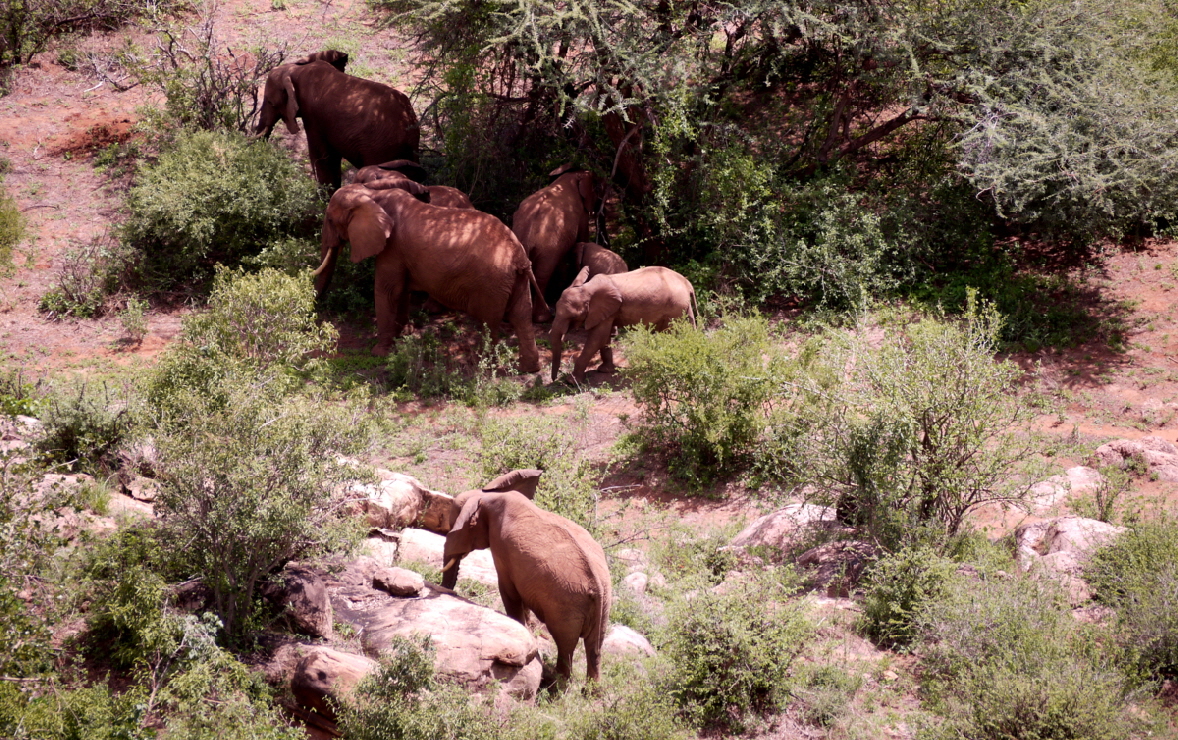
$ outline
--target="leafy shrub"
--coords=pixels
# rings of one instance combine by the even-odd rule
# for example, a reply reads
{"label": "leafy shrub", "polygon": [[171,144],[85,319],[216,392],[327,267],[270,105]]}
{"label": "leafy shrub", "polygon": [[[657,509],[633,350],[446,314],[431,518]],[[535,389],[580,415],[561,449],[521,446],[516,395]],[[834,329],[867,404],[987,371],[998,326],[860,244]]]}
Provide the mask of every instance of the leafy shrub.
{"label": "leafy shrub", "polygon": [[648,448],[666,451],[673,474],[705,484],[717,473],[738,469],[761,434],[766,407],[776,392],[779,366],[767,321],[761,317],[728,318],[722,327],[709,333],[681,321],[674,323],[669,332],[659,333],[644,327],[634,327],[622,340],[630,367],[627,372],[636,403],[642,408],[642,420]]}
{"label": "leafy shrub", "polygon": [[18,415],[37,416],[42,401],[39,391],[42,382],[32,383],[27,382],[22,370],[13,368],[0,369],[0,415],[14,416]]}
{"label": "leafy shrub", "polygon": [[98,474],[109,473],[117,467],[117,452],[130,438],[134,430],[133,398],[127,389],[120,398],[109,386],[103,384],[100,390],[96,385],[83,383],[74,391],[66,391],[48,400],[42,415],[44,430],[36,442],[37,447],[51,460],[86,472]]}
{"label": "leafy shrub", "polygon": [[479,428],[482,445],[479,455],[479,469],[482,480],[489,480],[511,470],[533,468],[545,471],[538,485],[535,501],[538,506],[567,518],[591,531],[595,528],[597,498],[592,470],[578,452],[578,439],[574,431],[586,423],[573,412],[562,417],[486,418]]}
{"label": "leafy shrub", "polygon": [[130,282],[138,260],[134,252],[105,233],[76,248],[67,250],[63,256],[52,287],[41,298],[38,308],[54,317],[92,318],[102,316],[107,312],[110,296],[124,287]]}
{"label": "leafy shrub", "polygon": [[1130,683],[1120,669],[1120,655],[1089,633],[1090,628],[1076,622],[1055,584],[1018,579],[966,583],[945,593],[944,597],[928,606],[920,617],[922,681],[932,709],[942,715],[945,723],[928,734],[935,738],[1093,738],[1098,740],[1128,737],[1134,722],[1127,705],[1132,696]]}
{"label": "leafy shrub", "polygon": [[212,592],[213,606],[231,639],[246,631],[254,612],[257,587],[262,578],[294,558],[310,556],[347,545],[355,534],[351,522],[340,515],[341,501],[333,494],[358,473],[335,457],[365,443],[367,433],[357,410],[321,400],[286,396],[283,389],[269,388],[267,381],[238,376],[221,387],[225,404],[210,406],[198,391],[184,391],[174,396],[176,408],[189,408],[185,417],[160,428],[158,438],[160,491],[156,504],[164,539],[181,554],[184,567],[201,578]]}
{"label": "leafy shrub", "polygon": [[158,2],[150,0],[31,0],[26,2],[7,3],[0,7],[0,67],[5,68],[15,65],[28,64],[34,55],[43,51],[51,39],[84,30],[111,29],[141,17],[168,12],[180,3]]}
{"label": "leafy shrub", "polygon": [[437,398],[441,397],[460,398],[468,394],[471,388],[471,381],[441,341],[437,332],[429,329],[421,332],[399,338],[387,361],[388,383],[392,388],[422,398]]}
{"label": "leafy shrub", "polygon": [[644,672],[633,671],[630,675],[605,676],[600,694],[600,706],[594,706],[573,716],[568,736],[573,740],[683,740],[692,736],[679,720],[674,699],[661,690]]}
{"label": "leafy shrub", "polygon": [[292,277],[270,268],[254,274],[219,267],[206,311],[190,314],[183,322],[180,342],[168,349],[147,385],[147,398],[165,417],[174,414],[182,418],[187,409],[186,402],[176,401],[178,395],[193,392],[207,405],[223,404],[225,400],[221,385],[238,376],[271,376],[271,387],[283,385],[283,376],[306,366],[312,353],[327,351],[334,346],[337,334],[331,324],[317,324],[314,309],[314,290],[308,275]]}
{"label": "leafy shrub", "polygon": [[15,740],[148,740],[156,736],[156,730],[144,727],[146,691],[138,687],[116,694],[105,686],[75,687],[53,685],[50,691],[24,692],[16,684],[0,683],[0,735]]}
{"label": "leafy shrub", "polygon": [[831,727],[845,712],[847,706],[863,683],[860,676],[834,665],[819,665],[805,671],[791,690],[795,706],[801,718],[809,724],[820,727]]}
{"label": "leafy shrub", "polygon": [[137,345],[142,343],[142,339],[146,336],[148,328],[146,313],[148,306],[147,302],[133,296],[128,298],[120,315],[120,322],[127,337],[131,342]]}
{"label": "leafy shrub", "polygon": [[685,714],[698,724],[741,732],[753,715],[775,710],[788,694],[790,668],[811,631],[801,602],[788,600],[792,592],[769,578],[749,576],[727,583],[723,589],[698,590],[669,609],[669,621],[661,637],[661,650],[672,664],[667,687]]}
{"label": "leafy shrub", "polygon": [[888,647],[909,645],[917,635],[917,623],[924,608],[941,597],[945,589],[955,586],[956,564],[927,547],[917,546],[884,558],[872,564],[868,572],[862,617],[863,629],[871,638]]}
{"label": "leafy shrub", "polygon": [[344,736],[358,740],[487,740],[499,736],[499,727],[488,707],[476,704],[469,692],[457,686],[440,681],[434,676],[432,652],[427,640],[419,642],[397,637],[382,656],[380,670],[363,681],[339,713],[339,723]]}
{"label": "leafy shrub", "polygon": [[24,236],[25,228],[25,222],[14,199],[4,190],[0,195],[0,275],[6,274],[11,267],[15,249]]}
{"label": "leafy shrub", "polygon": [[251,140],[239,133],[198,131],[180,133],[155,164],[143,168],[137,185],[128,193],[128,217],[122,237],[143,254],[145,277],[154,286],[168,288],[205,275],[213,262],[234,263],[282,240],[309,235],[321,218],[322,206],[315,183],[281,149],[266,141]]}
{"label": "leafy shrub", "polygon": [[671,525],[665,536],[653,540],[650,549],[651,560],[671,584],[683,584],[675,590],[684,590],[693,582],[706,582],[712,585],[719,584],[738,563],[738,558],[731,550],[721,549],[727,544],[738,529],[735,525],[701,532],[697,528],[676,523]]}
{"label": "leafy shrub", "polygon": [[1164,519],[1159,521],[1138,523],[1109,546],[1096,551],[1086,569],[1086,577],[1094,588],[1096,598],[1116,609],[1122,640],[1138,662],[1150,673],[1170,677],[1178,673],[1178,526],[1172,520]]}

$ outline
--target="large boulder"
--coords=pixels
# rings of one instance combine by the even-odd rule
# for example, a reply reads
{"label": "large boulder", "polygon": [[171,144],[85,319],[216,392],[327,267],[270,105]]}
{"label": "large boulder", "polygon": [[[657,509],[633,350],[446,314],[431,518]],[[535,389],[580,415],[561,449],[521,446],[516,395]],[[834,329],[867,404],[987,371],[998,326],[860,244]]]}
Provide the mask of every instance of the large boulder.
{"label": "large boulder", "polygon": [[1097,491],[1105,482],[1105,477],[1092,467],[1076,466],[1069,469],[1063,474],[1050,477],[1032,486],[1029,491],[1029,499],[1036,510],[1044,510],[1056,505],[1071,497]]}
{"label": "large boulder", "polygon": [[335,707],[368,675],[378,669],[377,661],[362,655],[343,652],[320,646],[302,646],[297,649],[302,655],[295,668],[290,683],[291,692],[300,705],[316,712],[333,721],[336,715]]}
{"label": "large boulder", "polygon": [[392,568],[382,568],[373,573],[373,587],[397,597],[412,597],[420,595],[425,587],[425,582],[422,576],[412,571],[396,567]]}
{"label": "large boulder", "polygon": [[370,527],[400,529],[406,527],[422,527],[431,531],[444,534],[452,498],[446,494],[430,490],[414,477],[379,469],[375,472],[380,479],[376,484],[354,483],[351,490],[361,496],[363,510]]}
{"label": "large boulder", "polygon": [[1038,577],[1049,578],[1060,583],[1074,605],[1090,599],[1090,588],[1082,578],[1084,566],[1095,551],[1111,543],[1125,529],[1104,522],[1072,516],[1054,518],[1021,526],[1015,532],[1017,559],[1022,570]]}
{"label": "large boulder", "polygon": [[1178,447],[1171,443],[1157,436],[1147,436],[1137,440],[1119,439],[1098,447],[1093,454],[1093,460],[1097,466],[1126,468],[1136,465],[1145,465],[1149,473],[1162,480],[1178,482]]}
{"label": "large boulder", "polygon": [[622,625],[615,624],[611,625],[603,643],[602,652],[607,655],[630,657],[631,656],[655,656],[655,650],[648,640],[641,634],[630,628]]}
{"label": "large boulder", "polygon": [[[403,563],[418,562],[434,566],[440,570],[444,565],[444,553],[445,537],[422,529],[405,529],[400,534],[400,542],[398,548],[398,560]],[[463,558],[459,567],[459,579],[476,581],[489,586],[498,587],[498,577],[490,550],[474,550]]]}
{"label": "large boulder", "polygon": [[262,591],[267,598],[283,610],[282,616],[293,632],[310,636],[330,639],[332,635],[333,612],[324,581],[314,570],[294,563],[287,565],[276,579],[264,585]]}
{"label": "large boulder", "polygon": [[836,527],[836,513],[834,508],[802,503],[795,503],[756,519],[731,539],[727,547],[744,549],[760,546],[765,546],[784,552],[793,549],[803,540],[807,533],[815,529]]}

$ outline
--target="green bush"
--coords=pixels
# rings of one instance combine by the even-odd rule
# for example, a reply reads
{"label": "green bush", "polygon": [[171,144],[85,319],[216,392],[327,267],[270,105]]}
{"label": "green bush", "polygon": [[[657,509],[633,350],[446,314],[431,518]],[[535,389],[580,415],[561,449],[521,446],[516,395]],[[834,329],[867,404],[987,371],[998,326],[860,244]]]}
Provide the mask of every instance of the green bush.
{"label": "green bush", "polygon": [[271,391],[291,382],[290,374],[311,362],[311,355],[334,348],[337,335],[331,324],[319,324],[315,319],[313,286],[307,274],[293,277],[270,268],[253,274],[218,267],[206,311],[192,313],[183,322],[180,342],[169,347],[147,384],[147,399],[162,415],[184,417],[191,399],[177,400],[188,393],[195,393],[206,406],[225,404],[224,385],[242,377],[270,377]]}
{"label": "green bush", "polygon": [[41,381],[34,383],[27,382],[23,371],[15,368],[0,369],[0,415],[14,416],[21,415],[36,417],[43,403],[40,392]]}
{"label": "green bush", "polygon": [[866,634],[888,648],[907,646],[917,637],[917,622],[924,608],[941,597],[945,589],[955,587],[956,564],[927,547],[917,546],[884,558],[871,565],[867,575],[861,624]]}
{"label": "green bush", "polygon": [[25,221],[11,195],[4,191],[0,193],[0,275],[7,274],[11,267],[15,249],[24,236],[25,228]]}
{"label": "green bush", "polygon": [[792,689],[793,704],[801,718],[809,724],[819,727],[829,727],[835,724],[844,714],[848,705],[863,683],[859,675],[833,665],[817,665],[803,672]]}
{"label": "green bush", "polygon": [[132,436],[134,429],[133,395],[126,389],[119,395],[104,383],[100,388],[92,384],[81,383],[76,390],[66,390],[48,400],[42,413],[43,433],[36,441],[36,445],[49,460],[92,474],[108,474],[118,468],[117,452]]}
{"label": "green bush", "polygon": [[535,501],[538,506],[567,518],[591,531],[595,529],[597,514],[597,493],[593,482],[597,477],[579,452],[579,435],[585,427],[586,419],[574,411],[561,417],[486,417],[481,424],[479,432],[482,443],[478,460],[480,476],[485,481],[514,469],[539,469],[544,471],[538,486]]}
{"label": "green bush", "polygon": [[278,147],[266,141],[252,140],[239,133],[199,131],[178,133],[173,144],[161,154],[158,161],[142,169],[139,180],[127,197],[128,218],[123,229],[123,239],[142,253],[145,278],[152,287],[169,288],[206,277],[214,262],[232,264],[290,238],[310,236],[321,220],[323,206],[314,181]]}
{"label": "green bush", "polygon": [[1170,677],[1178,674],[1178,524],[1168,519],[1139,523],[1120,536],[1109,546],[1096,551],[1086,569],[1086,577],[1093,586],[1096,598],[1116,610],[1121,640],[1144,669],[1155,675]]}
{"label": "green bush", "polygon": [[169,12],[180,4],[151,0],[31,0],[24,2],[7,3],[0,7],[0,68],[29,63],[34,55],[43,52],[52,39],[87,30],[111,30],[140,18]]}
{"label": "green bush", "polygon": [[930,707],[945,720],[926,734],[931,738],[962,738],[970,740],[997,738],[1033,738],[1046,740],[1080,738],[1101,740],[1130,737],[1135,721],[1129,706],[1133,688],[1121,669],[1123,656],[1091,632],[1094,628],[1079,624],[1072,616],[1065,600],[1055,584],[1018,579],[962,583],[925,608],[919,618],[921,642],[921,678]]}
{"label": "green bush", "polygon": [[726,319],[722,327],[709,333],[684,321],[675,322],[669,331],[661,333],[637,326],[621,340],[630,366],[627,374],[636,403],[641,407],[643,431],[647,448],[661,450],[668,458],[670,470],[677,476],[700,484],[709,482],[716,474],[735,471],[746,462],[764,427],[764,414],[776,391],[781,370],[767,320],[757,317]]}
{"label": "green bush", "polygon": [[660,650],[672,664],[667,689],[694,724],[742,732],[754,715],[775,711],[788,696],[790,670],[812,629],[805,616],[804,604],[790,598],[793,592],[768,576],[748,576],[725,584],[722,588],[692,591],[668,610],[668,623],[659,638]]}
{"label": "green bush", "polygon": [[11,740],[148,740],[157,736],[156,730],[144,726],[147,692],[139,686],[117,694],[105,686],[76,687],[53,685],[51,691],[27,692],[12,683],[0,682],[0,735]]}
{"label": "green bush", "polygon": [[188,408],[187,415],[157,429],[159,493],[156,508],[164,540],[180,554],[184,568],[201,578],[212,592],[214,609],[230,639],[239,637],[250,628],[260,581],[292,559],[312,556],[350,545],[357,534],[353,521],[342,516],[336,492],[358,472],[336,458],[367,443],[366,428],[359,409],[321,399],[287,396],[282,388],[269,388],[267,380],[238,377],[221,386],[225,404],[210,407],[199,392],[182,392],[173,397],[177,408]]}
{"label": "green bush", "polygon": [[659,688],[645,672],[633,671],[628,675],[606,676],[599,696],[600,704],[574,714],[571,719],[568,737],[572,740],[685,740],[692,736],[677,715],[677,709],[674,699]]}
{"label": "green bush", "polygon": [[78,318],[92,318],[104,315],[107,311],[110,296],[118,292],[130,283],[139,260],[133,250],[120,243],[108,234],[103,234],[76,248],[67,250],[62,258],[52,286],[42,297],[38,309],[56,318],[70,316]]}

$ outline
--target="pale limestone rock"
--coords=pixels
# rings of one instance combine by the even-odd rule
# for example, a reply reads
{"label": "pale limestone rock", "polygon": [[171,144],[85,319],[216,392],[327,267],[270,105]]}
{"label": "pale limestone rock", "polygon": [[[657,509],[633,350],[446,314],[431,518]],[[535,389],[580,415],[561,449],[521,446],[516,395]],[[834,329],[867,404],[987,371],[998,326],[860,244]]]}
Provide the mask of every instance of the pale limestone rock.
{"label": "pale limestone rock", "polygon": [[395,596],[402,597],[415,597],[425,588],[425,581],[418,573],[401,568],[382,568],[373,574],[373,587]]}
{"label": "pale limestone rock", "polygon": [[645,573],[640,571],[636,571],[631,573],[622,580],[622,585],[634,594],[639,596],[645,594],[649,580]]}
{"label": "pale limestone rock", "polygon": [[296,667],[290,682],[290,688],[296,700],[303,706],[316,711],[329,719],[335,719],[334,705],[338,705],[366,676],[378,669],[377,662],[367,657],[319,646],[304,646],[299,649],[303,654]]}
{"label": "pale limestone rock", "polygon": [[628,573],[632,573],[636,571],[645,570],[648,566],[648,561],[646,555],[643,551],[632,548],[624,548],[613,553],[613,559],[625,565]]}
{"label": "pale limestone rock", "polygon": [[629,627],[615,624],[611,625],[603,643],[602,652],[607,655],[624,656],[654,656],[656,651],[646,638]]}
{"label": "pale limestone rock", "polygon": [[287,565],[277,579],[266,584],[262,590],[266,597],[283,608],[283,616],[292,631],[313,637],[332,638],[333,611],[324,581],[313,569],[292,563]]}
{"label": "pale limestone rock", "polygon": [[834,507],[824,507],[811,504],[795,503],[756,519],[729,541],[729,547],[738,548],[745,548],[757,546],[768,546],[784,551],[796,545],[804,533],[811,528],[832,525],[836,520],[836,513]]}
{"label": "pale limestone rock", "polygon": [[1106,479],[1095,469],[1084,466],[1076,466],[1067,470],[1064,474],[1053,476],[1032,486],[1029,491],[1029,498],[1035,508],[1040,510],[1047,509],[1071,497],[1085,494],[1097,491]]}
{"label": "pale limestone rock", "polygon": [[[406,529],[401,532],[398,556],[400,562],[419,562],[431,565],[439,569],[443,567],[445,537],[422,529]],[[466,555],[459,566],[459,580],[473,580],[491,586],[498,586],[498,578],[493,559],[489,550],[475,550]]]}

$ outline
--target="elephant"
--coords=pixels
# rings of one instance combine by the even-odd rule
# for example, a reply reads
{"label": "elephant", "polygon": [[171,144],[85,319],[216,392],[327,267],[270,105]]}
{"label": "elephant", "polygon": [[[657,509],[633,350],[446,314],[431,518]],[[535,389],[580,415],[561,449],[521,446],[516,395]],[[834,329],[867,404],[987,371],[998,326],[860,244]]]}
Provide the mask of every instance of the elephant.
{"label": "elephant", "polygon": [[264,91],[256,133],[268,139],[278,119],[282,120],[291,134],[299,133],[297,118],[303,118],[311,164],[318,182],[337,190],[341,183],[340,160],[345,159],[358,168],[400,158],[415,159],[420,136],[418,119],[407,96],[390,86],[345,74],[347,55],[333,50],[314,54],[303,60],[277,67],[269,73]]}
{"label": "elephant", "polygon": [[[426,173],[417,163],[406,160],[396,160],[382,164],[366,166],[357,171],[353,183],[368,185],[371,189],[379,181],[405,179],[420,183]],[[448,186],[426,186],[430,194],[429,203],[440,207],[474,209],[473,205],[466,194],[459,190]]]}
{"label": "elephant", "polygon": [[472,491],[461,494],[454,501],[459,511],[446,538],[444,552],[443,587],[452,588],[457,582],[459,560],[472,550],[490,548],[498,575],[499,589],[506,615],[525,625],[529,609],[547,627],[556,644],[558,653],[556,670],[558,685],[565,686],[571,677],[572,659],[579,639],[584,639],[588,679],[595,682],[600,676],[601,649],[608,623],[611,600],[611,578],[603,549],[585,529],[559,515],[540,508],[519,491]]}
{"label": "elephant", "polygon": [[[549,174],[554,179],[551,184],[526,198],[515,212],[512,219],[512,229],[526,250],[541,290],[548,290],[549,284],[561,263],[576,243],[588,241],[590,219],[598,207],[597,180],[592,172],[574,169],[566,163]],[[550,313],[534,307],[534,320],[544,322],[551,319]]]}
{"label": "elephant", "polygon": [[425,187],[406,179],[381,183],[383,190],[352,184],[337,190],[328,204],[322,232],[322,263],[314,273],[317,293],[321,296],[329,284],[343,241],[350,242],[353,263],[374,255],[377,259],[375,286],[378,339],[374,354],[386,354],[408,320],[409,291],[425,291],[445,306],[464,312],[489,327],[492,337],[497,339],[502,319],[510,321],[519,339],[522,372],[536,372],[540,366],[531,317],[533,288],[542,302],[529,261],[514,234],[494,216],[477,211],[437,207],[420,201],[411,191]]}
{"label": "elephant", "polygon": [[618,274],[628,272],[629,269],[622,257],[608,249],[591,242],[578,242],[574,248],[574,256],[575,264],[578,270],[585,267],[589,269],[588,276],[590,280],[598,274]]}
{"label": "elephant", "polygon": [[645,323],[660,331],[665,330],[673,319],[687,315],[695,325],[695,316],[698,310],[694,288],[685,277],[668,268],[652,266],[619,274],[609,275],[601,274],[589,280],[589,267],[582,268],[571,286],[563,292],[555,308],[555,315],[550,334],[552,357],[552,380],[557,380],[561,362],[564,336],[570,326],[583,321],[588,334],[584,348],[575,360],[573,376],[578,383],[584,382],[587,365],[599,350],[603,362],[597,371],[609,373],[615,369],[610,339],[614,327]]}

